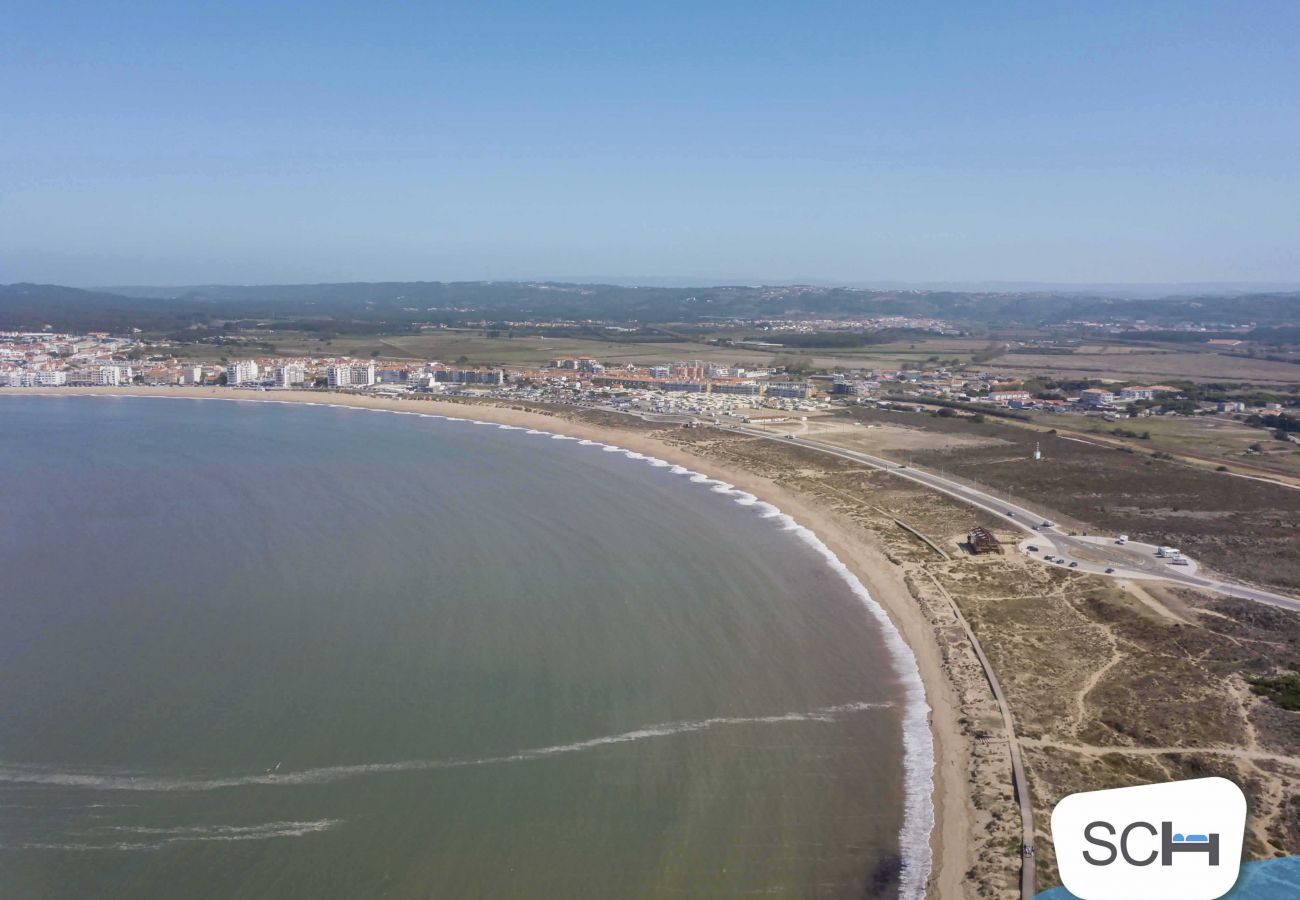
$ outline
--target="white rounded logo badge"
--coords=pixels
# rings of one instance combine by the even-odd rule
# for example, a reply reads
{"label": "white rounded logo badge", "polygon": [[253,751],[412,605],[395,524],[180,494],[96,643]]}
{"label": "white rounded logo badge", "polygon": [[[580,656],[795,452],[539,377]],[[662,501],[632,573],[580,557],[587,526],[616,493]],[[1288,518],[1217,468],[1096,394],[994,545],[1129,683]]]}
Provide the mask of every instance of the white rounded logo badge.
{"label": "white rounded logo badge", "polygon": [[1082,900],[1215,900],[1230,891],[1238,879],[1248,803],[1240,788],[1229,780],[1218,777],[1071,794],[1060,801],[1052,812],[1051,827],[1061,879],[1065,888]]}

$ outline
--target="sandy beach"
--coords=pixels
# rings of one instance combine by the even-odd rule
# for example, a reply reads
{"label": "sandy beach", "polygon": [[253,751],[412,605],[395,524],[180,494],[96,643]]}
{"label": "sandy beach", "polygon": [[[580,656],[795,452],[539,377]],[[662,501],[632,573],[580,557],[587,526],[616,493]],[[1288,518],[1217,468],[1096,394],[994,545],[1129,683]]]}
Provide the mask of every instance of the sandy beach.
{"label": "sandy beach", "polygon": [[839,514],[824,509],[812,498],[744,467],[701,456],[654,433],[633,419],[626,428],[610,424],[594,424],[564,410],[528,410],[487,402],[465,402],[448,399],[391,399],[351,394],[298,391],[261,392],[199,387],[81,388],[9,389],[0,396],[26,394],[185,398],[320,403],[438,414],[559,432],[581,438],[608,443],[703,472],[773,504],[816,535],[842,561],[884,609],[914,654],[930,709],[930,725],[936,762],[933,789],[934,825],[930,840],[933,862],[926,896],[948,898],[966,895],[965,874],[973,862],[970,832],[973,824],[967,780],[970,746],[959,725],[960,701],[932,626],[906,586],[904,570],[889,560],[867,531]]}

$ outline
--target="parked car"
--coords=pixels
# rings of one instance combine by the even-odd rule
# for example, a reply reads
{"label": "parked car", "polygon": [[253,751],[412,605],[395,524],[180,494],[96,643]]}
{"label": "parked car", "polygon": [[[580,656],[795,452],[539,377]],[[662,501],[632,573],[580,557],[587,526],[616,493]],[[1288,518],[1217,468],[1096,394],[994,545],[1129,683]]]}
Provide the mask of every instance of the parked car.
{"label": "parked car", "polygon": [[1025,549],[1029,552],[1035,553],[1039,551],[1038,547],[1034,545],[1030,545]]}
{"label": "parked car", "polygon": [[1073,561],[1069,563],[1069,567],[1074,568],[1074,567],[1078,567],[1078,563],[1077,561]]}
{"label": "parked car", "polygon": [[1112,568],[1108,567],[1105,571],[1106,574],[1113,574],[1115,570]]}

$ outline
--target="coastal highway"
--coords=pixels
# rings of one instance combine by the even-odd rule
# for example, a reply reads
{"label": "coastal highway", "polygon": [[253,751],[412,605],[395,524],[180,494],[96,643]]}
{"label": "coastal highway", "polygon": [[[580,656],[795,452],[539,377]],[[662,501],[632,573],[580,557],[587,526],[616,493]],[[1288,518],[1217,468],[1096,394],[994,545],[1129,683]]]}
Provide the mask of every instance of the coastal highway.
{"label": "coastal highway", "polygon": [[[1196,572],[1183,572],[1146,552],[1140,544],[1121,546],[1071,534],[1057,525],[1042,526],[1050,517],[943,476],[862,452],[839,447],[803,437],[788,437],[740,424],[713,426],[755,437],[787,444],[832,455],[885,471],[893,475],[942,492],[988,513],[1028,534],[1049,540],[1059,554],[1084,563],[1089,573],[1118,578],[1158,579],[1181,585],[1272,605],[1300,612],[1300,600],[1256,587],[1209,577]],[[1105,573],[1104,568],[1113,568],[1115,572]]]}
{"label": "coastal highway", "polygon": [[[1058,555],[1080,563],[1078,571],[1120,579],[1156,579],[1192,588],[1209,591],[1300,612],[1300,600],[1268,590],[1204,575],[1193,567],[1183,571],[1154,556],[1147,545],[1132,542],[1124,546],[1086,536],[1072,536],[1069,531],[1053,524],[1043,528],[1042,523],[1053,518],[950,478],[860,451],[843,448],[798,435],[791,437],[739,423],[711,422],[705,420],[703,425],[832,455],[880,470],[941,492],[986,512],[1043,542],[1043,552],[1049,547]],[[597,405],[603,411],[635,416],[649,422],[680,424],[699,420],[698,416],[650,413]]]}

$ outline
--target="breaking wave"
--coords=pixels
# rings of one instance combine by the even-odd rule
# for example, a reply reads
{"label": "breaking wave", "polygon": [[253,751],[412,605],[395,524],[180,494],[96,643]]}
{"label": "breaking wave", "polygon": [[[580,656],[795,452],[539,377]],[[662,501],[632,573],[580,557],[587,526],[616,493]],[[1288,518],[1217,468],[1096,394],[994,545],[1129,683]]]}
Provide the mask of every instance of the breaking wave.
{"label": "breaking wave", "polygon": [[13,849],[36,850],[128,850],[137,851],[158,850],[178,843],[250,841],[302,836],[329,830],[344,822],[339,819],[323,819],[315,821],[285,821],[243,826],[237,825],[206,825],[163,827],[125,826],[104,826],[93,830],[95,834],[116,835],[130,835],[132,839],[96,843],[92,841],[46,842],[27,842],[13,845]]}
{"label": "breaking wave", "polygon": [[106,790],[155,792],[200,792],[252,786],[289,786],[312,785],[381,774],[426,771],[533,761],[613,745],[699,732],[719,727],[804,722],[833,722],[844,715],[867,710],[892,707],[890,703],[860,702],[776,715],[740,717],[713,717],[699,720],[662,723],[616,734],[500,755],[473,758],[416,760],[317,767],[293,771],[203,778],[146,774],[126,771],[56,771],[43,767],[0,764],[0,782]]}

